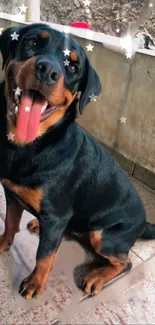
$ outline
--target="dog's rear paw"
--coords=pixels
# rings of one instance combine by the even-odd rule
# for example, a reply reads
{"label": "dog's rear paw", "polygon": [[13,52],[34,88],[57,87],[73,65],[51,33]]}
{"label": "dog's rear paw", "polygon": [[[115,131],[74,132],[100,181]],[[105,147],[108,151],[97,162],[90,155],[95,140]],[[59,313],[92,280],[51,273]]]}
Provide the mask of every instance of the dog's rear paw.
{"label": "dog's rear paw", "polygon": [[39,222],[37,218],[35,218],[27,224],[27,227],[30,232],[30,233],[34,233],[38,235],[39,235],[40,231],[40,227]]}
{"label": "dog's rear paw", "polygon": [[98,294],[101,290],[103,286],[106,281],[105,276],[104,278],[105,270],[102,266],[101,268],[94,269],[88,272],[83,278],[82,286],[81,287],[83,291],[87,294],[92,294],[92,296]]}
{"label": "dog's rear paw", "polygon": [[0,254],[2,254],[4,252],[9,250],[10,246],[5,236],[4,235],[0,235]]}

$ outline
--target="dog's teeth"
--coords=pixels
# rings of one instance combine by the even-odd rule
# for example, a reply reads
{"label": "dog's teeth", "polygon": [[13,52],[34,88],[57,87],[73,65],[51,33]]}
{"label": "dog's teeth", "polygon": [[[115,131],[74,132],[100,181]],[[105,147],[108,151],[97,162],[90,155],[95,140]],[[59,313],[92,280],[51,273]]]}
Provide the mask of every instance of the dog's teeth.
{"label": "dog's teeth", "polygon": [[19,103],[21,96],[22,91],[18,86],[15,90],[14,88],[15,94],[14,92],[14,97],[15,101],[18,101]]}
{"label": "dog's teeth", "polygon": [[15,101],[19,101],[20,99],[20,95],[16,94],[14,94],[14,97]]}
{"label": "dog's teeth", "polygon": [[48,105],[47,102],[42,108],[41,113],[43,113],[46,109]]}
{"label": "dog's teeth", "polygon": [[15,114],[19,113],[18,112],[19,107],[17,105],[15,108]]}

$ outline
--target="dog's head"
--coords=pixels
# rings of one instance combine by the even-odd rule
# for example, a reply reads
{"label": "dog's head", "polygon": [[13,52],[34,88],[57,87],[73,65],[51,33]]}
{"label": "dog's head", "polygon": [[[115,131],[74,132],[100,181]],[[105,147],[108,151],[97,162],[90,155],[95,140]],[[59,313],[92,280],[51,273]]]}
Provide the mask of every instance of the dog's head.
{"label": "dog's head", "polygon": [[14,135],[17,143],[27,143],[31,142],[44,133],[52,126],[59,122],[63,117],[72,103],[80,91],[79,108],[81,115],[92,94],[97,96],[101,90],[101,84],[98,76],[89,61],[83,49],[71,38],[58,31],[51,29],[48,25],[40,24],[34,24],[24,27],[17,27],[9,28],[3,32],[0,38],[0,48],[3,59],[3,67],[5,70],[5,94],[7,105],[7,116],[9,124],[9,129]]}

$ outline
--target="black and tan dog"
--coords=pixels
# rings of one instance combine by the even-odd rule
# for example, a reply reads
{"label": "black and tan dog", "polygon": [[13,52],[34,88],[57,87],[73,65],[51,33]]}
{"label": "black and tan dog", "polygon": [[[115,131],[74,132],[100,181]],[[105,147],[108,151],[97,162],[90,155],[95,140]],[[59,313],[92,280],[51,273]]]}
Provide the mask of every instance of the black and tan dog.
{"label": "black and tan dog", "polygon": [[4,31],[0,39],[0,48],[2,53],[5,78],[0,87],[0,176],[5,192],[7,204],[5,231],[0,243],[0,252],[7,250],[12,243],[16,232],[18,231],[23,209],[30,211],[37,218],[29,224],[29,230],[36,230],[40,227],[39,236],[40,240],[36,260],[36,266],[32,274],[22,282],[19,293],[28,299],[40,296],[45,289],[49,274],[52,268],[61,239],[65,232],[88,233],[90,244],[96,253],[109,261],[109,265],[105,268],[101,266],[90,271],[83,279],[83,290],[87,293],[91,292],[97,294],[104,284],[132,266],[128,254],[130,249],[139,237],[148,238],[155,238],[155,226],[147,223],[144,209],[141,200],[126,175],[120,167],[89,134],[79,127],[75,122],[78,107],[81,114],[92,95],[99,95],[101,88],[99,78],[89,61],[83,49],[71,38],[42,24],[36,24],[25,27],[10,28]]}

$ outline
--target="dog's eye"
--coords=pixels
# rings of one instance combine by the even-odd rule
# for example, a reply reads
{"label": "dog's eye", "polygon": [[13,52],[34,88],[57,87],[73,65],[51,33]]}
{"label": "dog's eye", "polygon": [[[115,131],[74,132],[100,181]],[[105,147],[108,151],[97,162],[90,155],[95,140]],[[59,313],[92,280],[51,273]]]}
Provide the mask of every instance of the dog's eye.
{"label": "dog's eye", "polygon": [[36,40],[35,39],[31,39],[33,40],[30,40],[29,44],[31,45],[29,46],[36,46],[37,44]]}
{"label": "dog's eye", "polygon": [[77,67],[74,65],[69,65],[68,67],[68,71],[72,73],[78,72],[77,71]]}
{"label": "dog's eye", "polygon": [[36,40],[34,39],[30,39],[28,42],[29,46],[35,48],[37,44]]}
{"label": "dog's eye", "polygon": [[26,39],[24,42],[25,49],[26,48],[30,48],[28,49],[32,48],[35,49],[36,45],[37,47],[37,43],[36,39]]}
{"label": "dog's eye", "polygon": [[37,40],[34,38],[30,38],[32,39],[25,39],[24,42],[24,55],[29,58],[33,56],[35,53],[37,49]]}

